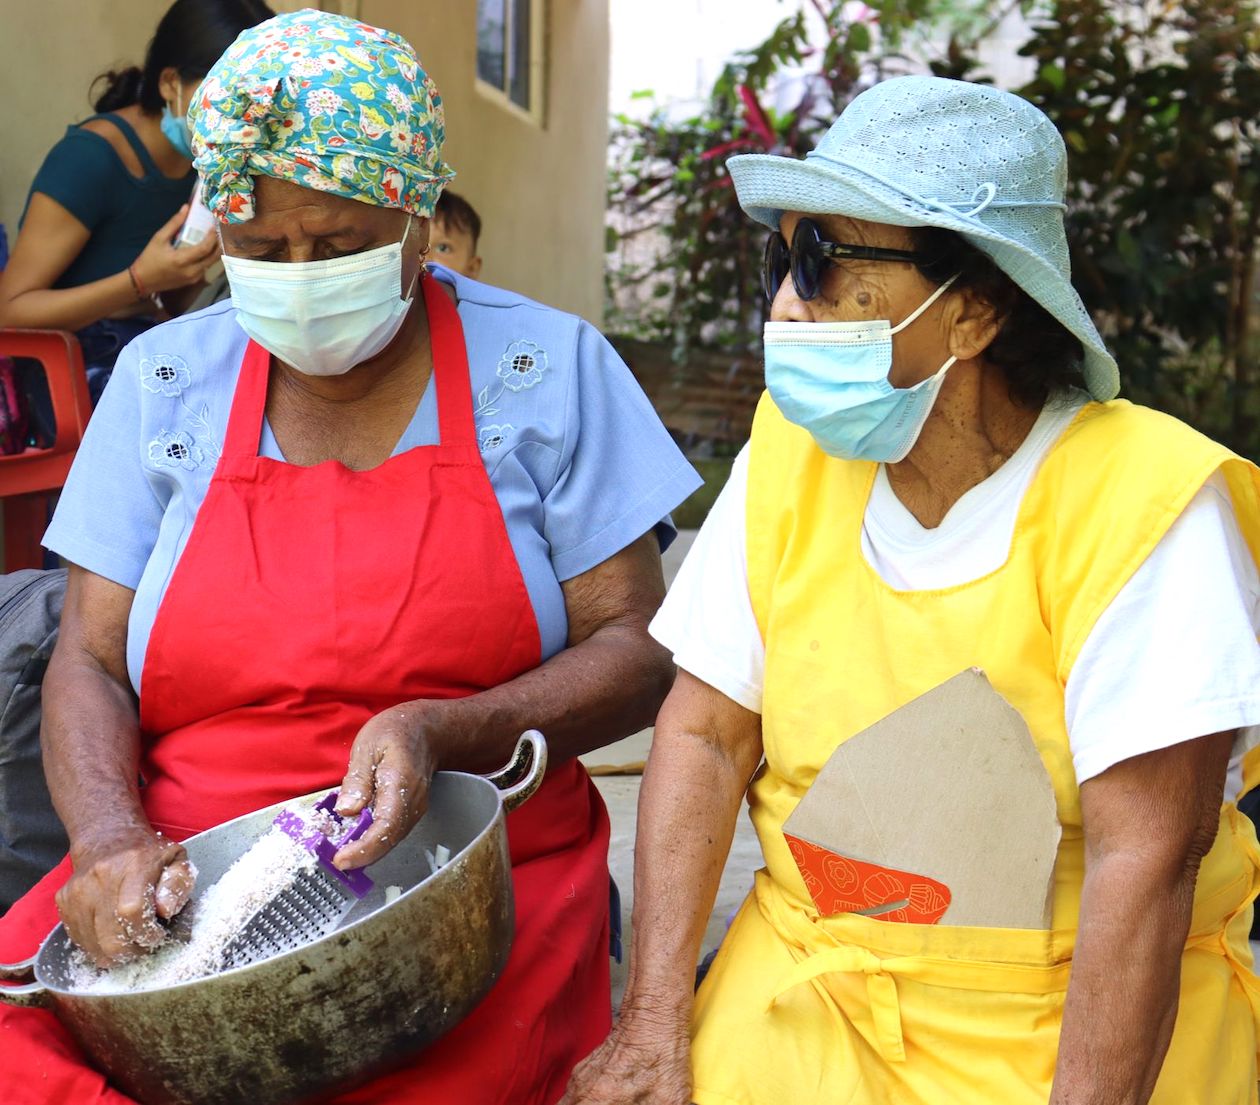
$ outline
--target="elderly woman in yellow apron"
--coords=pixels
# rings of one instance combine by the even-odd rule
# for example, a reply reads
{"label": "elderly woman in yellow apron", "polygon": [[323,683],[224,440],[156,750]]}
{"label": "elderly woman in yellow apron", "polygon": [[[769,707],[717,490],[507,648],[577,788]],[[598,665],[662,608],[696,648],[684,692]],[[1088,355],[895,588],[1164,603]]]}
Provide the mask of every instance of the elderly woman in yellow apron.
{"label": "elderly woman in yellow apron", "polygon": [[[919,76],[883,82],[857,98],[805,161],[762,155],[734,157],[729,166],[744,211],[767,227],[766,388],[750,440],[653,629],[683,671],[661,714],[641,796],[631,979],[617,1028],[572,1079],[566,1103],[916,1105],[1247,1105],[1256,1099],[1256,990],[1247,935],[1257,883],[1257,837],[1236,808],[1243,758],[1259,738],[1260,480],[1254,467],[1175,420],[1117,399],[1119,372],[1071,286],[1064,225],[1065,148],[1051,123],[1029,103],[994,88]],[[827,912],[816,903],[785,839],[784,826],[832,755],[867,728],[969,668],[979,669],[1025,724],[1053,793],[1044,926],[907,923],[907,911]],[[693,1001],[692,971],[745,790],[766,862]],[[971,766],[950,762],[927,741],[928,772],[944,787],[965,786]],[[972,863],[1030,842],[1003,838],[1001,824],[969,843]],[[892,798],[872,818],[927,800],[923,790],[897,794],[874,771],[864,781]]]}

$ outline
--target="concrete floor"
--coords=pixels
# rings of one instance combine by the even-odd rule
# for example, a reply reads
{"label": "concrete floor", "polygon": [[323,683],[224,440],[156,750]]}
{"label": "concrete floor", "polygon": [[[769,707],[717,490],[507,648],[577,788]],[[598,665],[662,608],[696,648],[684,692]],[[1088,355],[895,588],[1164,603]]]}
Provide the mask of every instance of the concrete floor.
{"label": "concrete floor", "polygon": [[[611,962],[614,1007],[619,1006],[623,994],[630,941],[633,903],[633,871],[637,805],[641,776],[636,774],[598,776],[595,781],[608,807],[611,822],[610,869],[622,898],[623,940],[626,953],[621,966]],[[718,944],[729,920],[751,888],[753,872],[763,864],[760,848],[745,810],[741,816],[701,950],[702,956]],[[607,765],[611,766],[632,765],[646,760],[651,746],[652,730],[648,729],[581,758],[589,766]],[[663,557],[667,584],[671,583],[695,535],[694,531],[683,531]]]}

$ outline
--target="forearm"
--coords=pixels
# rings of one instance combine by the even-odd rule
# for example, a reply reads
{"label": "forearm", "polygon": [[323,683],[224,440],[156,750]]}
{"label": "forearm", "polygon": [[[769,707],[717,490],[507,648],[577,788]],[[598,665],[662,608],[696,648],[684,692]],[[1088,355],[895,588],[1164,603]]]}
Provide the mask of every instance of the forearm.
{"label": "forearm", "polygon": [[635,857],[631,953],[626,991],[610,1037],[576,1068],[561,1105],[683,1105],[694,1100],[691,1028],[696,963],[747,785],[761,755],[760,720],[683,671],[661,712],[640,791]]}
{"label": "forearm", "polygon": [[[488,772],[508,760],[522,730],[538,729],[546,736],[552,761],[562,761],[613,742],[651,725],[675,674],[669,654],[637,626],[610,625],[552,657],[538,667],[497,687],[443,704],[442,746],[439,767]],[[432,704],[416,703],[421,711]]]}
{"label": "forearm", "polygon": [[11,327],[77,330],[103,318],[126,314],[151,301],[139,297],[128,273],[124,271],[74,288],[60,289],[35,289],[18,294],[0,303],[0,326]]}
{"label": "forearm", "polygon": [[58,647],[44,679],[41,736],[44,767],[53,802],[70,838],[72,853],[102,836],[131,832],[148,826],[139,796],[139,728],[136,708],[131,693],[90,657]]}
{"label": "forearm", "polygon": [[690,1039],[696,961],[728,853],[745,790],[762,753],[760,719],[683,670],[660,715],[640,792],[636,846],[631,953],[627,989],[611,1036],[576,1068],[561,1105],[628,1105],[633,1102],[679,1105],[694,1100]]}
{"label": "forearm", "polygon": [[698,954],[733,837],[741,805],[760,748],[736,759],[701,736],[667,725],[658,727],[640,793],[636,842],[631,957],[622,1017],[684,1030],[689,1022]]}
{"label": "forearm", "polygon": [[1168,1047],[1177,1011],[1181,957],[1190,922],[1197,866],[1180,863],[1158,867],[1145,858],[1119,854],[1090,865],[1084,885],[1078,934],[1065,1009],[1051,1105],[1145,1105],[1152,1092]]}

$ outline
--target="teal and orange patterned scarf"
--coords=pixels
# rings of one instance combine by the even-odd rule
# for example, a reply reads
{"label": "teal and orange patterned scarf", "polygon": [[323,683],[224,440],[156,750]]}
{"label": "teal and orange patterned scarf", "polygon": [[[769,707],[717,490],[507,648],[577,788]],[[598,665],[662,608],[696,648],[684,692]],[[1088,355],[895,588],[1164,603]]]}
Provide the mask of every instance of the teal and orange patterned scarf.
{"label": "teal and orange patterned scarf", "polygon": [[261,174],[380,206],[398,208],[418,216],[431,216],[442,189],[455,174],[440,156],[445,136],[441,96],[408,43],[396,34],[338,15],[309,9],[276,17],[243,32],[209,72],[189,110],[195,166],[203,180],[203,202],[224,222],[245,222],[254,216],[253,176]]}

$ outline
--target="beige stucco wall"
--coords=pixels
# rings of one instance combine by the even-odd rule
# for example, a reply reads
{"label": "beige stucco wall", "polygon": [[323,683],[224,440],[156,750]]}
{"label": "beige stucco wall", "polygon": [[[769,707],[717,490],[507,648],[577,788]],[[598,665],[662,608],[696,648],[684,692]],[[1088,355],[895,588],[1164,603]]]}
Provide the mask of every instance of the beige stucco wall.
{"label": "beige stucco wall", "polygon": [[117,64],[140,64],[154,27],[171,0],[0,0],[0,101],[8,106],[0,120],[4,154],[0,158],[0,217],[12,243],[32,179],[49,147],[63,134],[66,126],[91,114],[88,90],[94,76]]}
{"label": "beige stucco wall", "polygon": [[597,321],[602,313],[608,86],[608,0],[548,0],[547,83],[542,126],[479,91],[475,79],[475,0],[361,0],[361,17],[399,32],[412,43],[442,93],[446,110],[449,161],[458,174],[453,187],[472,202],[483,218],[483,278]]}
{"label": "beige stucco wall", "polygon": [[[608,82],[608,0],[547,0],[546,87],[541,125],[480,91],[475,80],[475,0],[350,0],[344,5],[368,21],[399,32],[412,42],[443,94],[447,112],[448,159],[459,174],[455,187],[479,209],[483,222],[484,278],[598,322],[603,300],[603,228]],[[114,62],[141,60],[149,35],[170,0],[0,0],[0,101],[10,106],[0,126],[5,154],[0,160],[0,218],[13,238],[31,179],[47,150],[70,123],[91,113],[86,93],[92,77]],[[279,0],[278,11],[307,5]]]}

